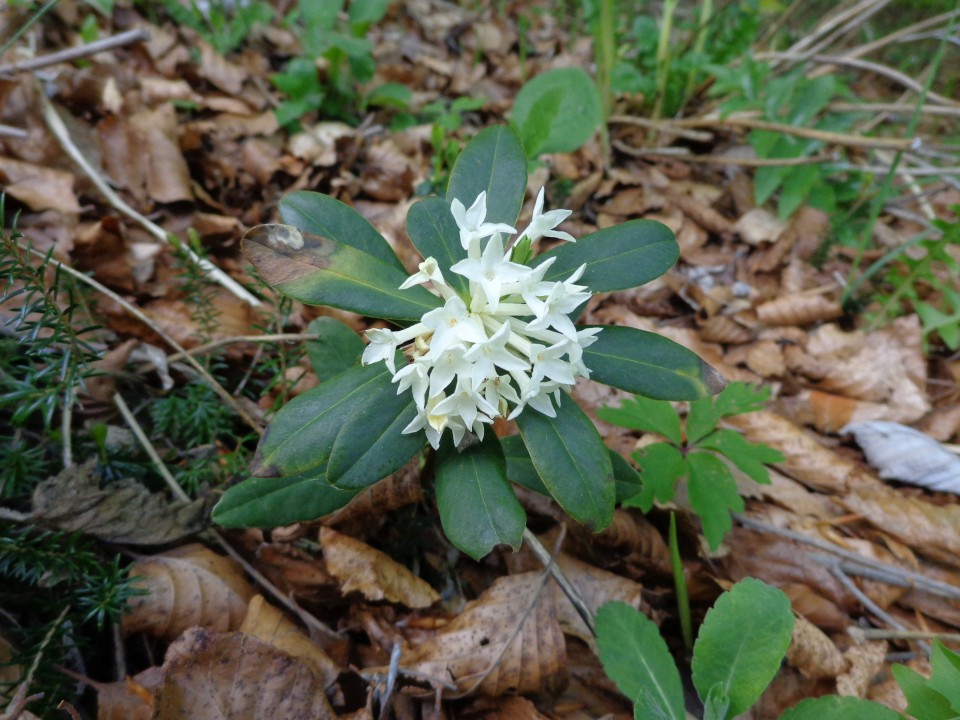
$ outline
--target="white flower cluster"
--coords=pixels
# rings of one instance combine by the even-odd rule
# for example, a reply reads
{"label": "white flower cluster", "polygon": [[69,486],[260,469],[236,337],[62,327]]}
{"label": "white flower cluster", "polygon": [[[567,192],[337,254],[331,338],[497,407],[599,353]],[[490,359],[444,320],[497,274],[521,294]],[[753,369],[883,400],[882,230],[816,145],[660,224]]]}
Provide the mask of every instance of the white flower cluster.
{"label": "white flower cluster", "polygon": [[[482,439],[485,425],[500,417],[514,418],[528,405],[553,418],[556,414],[549,393],[560,403],[560,389],[570,391],[577,376],[590,376],[582,360],[582,350],[593,342],[599,327],[578,331],[568,315],[592,296],[585,286],[575,285],[586,266],[582,266],[565,281],[543,281],[544,274],[556,258],[551,258],[534,268],[511,261],[511,246],[504,247],[504,234],[512,235],[517,231],[508,225],[486,222],[486,193],[482,192],[468,210],[456,199],[451,207],[467,257],[450,267],[451,271],[469,279],[469,297],[462,298],[446,283],[434,257],[426,258],[400,289],[427,283],[445,304],[425,314],[419,323],[403,330],[373,329],[365,331],[369,342],[361,358],[364,364],[385,360],[401,393],[410,389],[420,412],[403,432],[408,433],[424,430],[431,445],[437,449],[443,431],[449,429],[457,446],[468,431]],[[554,229],[572,212],[565,209],[543,213],[543,189],[537,199],[531,223],[515,240],[533,242],[544,236],[574,242],[571,235]],[[411,361],[398,370],[394,363],[395,351],[403,345]]]}

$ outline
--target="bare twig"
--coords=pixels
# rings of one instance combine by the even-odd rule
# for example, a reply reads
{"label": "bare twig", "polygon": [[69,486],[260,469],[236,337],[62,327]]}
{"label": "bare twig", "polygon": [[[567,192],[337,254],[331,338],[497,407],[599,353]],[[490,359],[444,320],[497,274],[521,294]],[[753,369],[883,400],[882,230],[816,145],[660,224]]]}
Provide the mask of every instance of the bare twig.
{"label": "bare twig", "polygon": [[115,405],[136,438],[173,494],[184,502],[190,503],[190,497],[182,488],[168,469],[120,393],[115,393],[113,399]]}
{"label": "bare twig", "polygon": [[74,400],[74,388],[71,387],[65,392],[61,417],[61,447],[62,463],[64,468],[69,468],[73,466],[72,445],[72,412]]}
{"label": "bare twig", "polygon": [[[121,213],[136,221],[161,242],[171,244],[171,237],[167,232],[127,204],[106,182],[90,164],[73,142],[65,125],[50,101],[41,93],[41,99],[44,118],[49,128],[67,153],[89,178],[112,206]],[[188,247],[181,244],[183,252],[193,262],[210,278],[253,307],[258,307],[262,303],[239,283],[210,261],[200,257]]]}
{"label": "bare twig", "polygon": [[0,137],[10,137],[18,139],[26,139],[30,134],[24,129],[7,125],[0,125]]}
{"label": "bare twig", "polygon": [[627,145],[621,141],[616,140],[611,143],[618,150],[633,157],[658,157],[674,159],[685,162],[716,165],[722,165],[752,167],[773,167],[817,164],[836,160],[835,156],[831,154],[820,154],[808,157],[790,158],[750,158],[720,155],[693,155],[685,148],[674,147],[660,148],[637,148]]}
{"label": "bare twig", "polygon": [[27,523],[31,521],[31,516],[28,514],[22,513],[18,511],[3,507],[0,507],[0,520],[5,520],[20,523]]}
{"label": "bare twig", "polygon": [[[192,356],[201,355],[226,345],[242,343],[256,343],[313,341],[319,339],[319,334],[301,333],[280,333],[282,334],[237,336],[219,339],[190,349],[186,353]],[[180,353],[168,355],[168,362],[175,362],[184,358]]]}
{"label": "bare twig", "polygon": [[[916,109],[914,105],[893,102],[885,103],[862,103],[832,102],[827,105],[826,110],[836,112],[908,112],[912,114]],[[919,111],[921,115],[929,115],[955,117],[960,117],[960,107],[955,107],[925,104],[920,107]]]}
{"label": "bare twig", "polygon": [[6,708],[0,715],[0,720],[19,720],[26,707],[30,703],[42,699],[45,694],[39,693],[28,696],[29,688],[28,683],[22,682],[18,687]]}
{"label": "bare twig", "polygon": [[97,53],[134,43],[148,41],[151,37],[145,28],[138,28],[113,35],[79,46],[65,49],[45,55],[8,64],[0,65],[0,75],[6,75],[21,72],[28,72],[64,62],[68,62],[93,55]]}
{"label": "bare twig", "polygon": [[[592,614],[583,599],[554,561],[554,557],[547,551],[532,532],[525,528],[523,535],[524,540],[545,568],[549,570],[586,625],[591,634],[595,636],[595,628]],[[558,543],[557,553],[564,537],[560,536]]]}
{"label": "bare twig", "polygon": [[[152,319],[125,299],[96,280],[51,257],[50,262],[55,264],[61,270],[110,298],[130,314],[145,324],[171,347],[183,356],[184,360],[189,364],[250,428],[259,434],[264,432],[255,419],[250,416],[229,392],[225,390],[215,378],[172,337]],[[45,259],[45,254],[25,245],[19,247]]]}
{"label": "bare twig", "polygon": [[930,29],[947,22],[960,11],[952,10],[920,21],[899,29],[872,42],[860,45],[842,54],[848,58],[858,58],[869,54],[887,45],[908,37],[915,33]]}
{"label": "bare twig", "polygon": [[863,628],[852,626],[847,629],[848,634],[859,644],[870,640],[939,640],[945,642],[960,642],[960,633],[941,633],[911,630],[902,630],[879,628]]}

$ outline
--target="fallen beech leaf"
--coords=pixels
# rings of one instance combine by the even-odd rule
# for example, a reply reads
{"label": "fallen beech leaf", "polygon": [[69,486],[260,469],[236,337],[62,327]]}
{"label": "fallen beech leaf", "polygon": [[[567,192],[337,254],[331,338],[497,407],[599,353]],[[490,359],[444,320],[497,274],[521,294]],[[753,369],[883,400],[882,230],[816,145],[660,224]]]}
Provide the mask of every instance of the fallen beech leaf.
{"label": "fallen beech leaf", "polygon": [[129,121],[136,138],[136,144],[130,148],[132,153],[145,153],[147,159],[145,180],[147,197],[154,202],[169,203],[194,200],[191,182],[190,173],[177,140],[178,131],[176,111],[171,103],[165,103],[154,110],[141,110],[130,117]]}
{"label": "fallen beech leaf", "polygon": [[755,208],[742,215],[736,222],[733,228],[740,236],[743,241],[751,245],[757,245],[764,242],[772,242],[778,239],[787,228],[787,223],[780,219],[768,210],[761,208]]}
{"label": "fallen beech leaf", "polygon": [[807,325],[827,320],[831,320],[843,316],[843,311],[838,301],[829,299],[820,294],[814,295],[793,294],[782,296],[757,306],[756,311],[758,319],[766,325],[774,326],[789,325]]}
{"label": "fallen beech leaf", "polygon": [[74,193],[74,175],[68,172],[41,166],[0,156],[0,185],[6,193],[22,202],[33,210],[54,210],[64,213],[79,213],[81,209]]}
{"label": "fallen beech leaf", "polygon": [[790,646],[787,651],[786,661],[807,678],[819,679],[834,678],[847,670],[848,662],[830,638],[806,618],[799,616],[796,621]]}
{"label": "fallen beech leaf", "polygon": [[152,720],[154,711],[154,700],[152,691],[139,683],[137,679],[127,676],[122,680],[109,683],[88,683],[97,690],[97,720]]}
{"label": "fallen beech leaf", "polygon": [[138,632],[165,639],[174,639],[189,627],[200,626],[216,631],[223,631],[239,628],[247,611],[247,603],[254,593],[244,577],[241,568],[232,560],[217,554],[202,545],[189,544],[162,554],[138,558],[130,570],[130,576],[137,579],[134,586],[147,590],[146,594],[132,597],[122,622],[124,634],[129,635]]}
{"label": "fallen beech leaf", "polygon": [[[496,705],[492,712],[483,713],[483,720],[549,720],[547,716],[539,712],[536,707],[530,700],[520,697],[510,697],[496,700]],[[483,705],[475,709],[483,709]]]}
{"label": "fallen beech leaf", "polygon": [[0,686],[8,688],[12,688],[18,684],[23,674],[23,668],[19,665],[13,663],[12,661],[16,653],[15,647],[0,634]]}
{"label": "fallen beech leaf", "polygon": [[246,615],[239,631],[255,638],[305,663],[322,682],[324,687],[330,687],[340,673],[340,669],[328,655],[277,608],[267,603],[262,595],[255,595],[250,601]]}
{"label": "fallen beech leaf", "polygon": [[[467,604],[463,612],[446,626],[441,632],[401,658],[401,667],[454,683],[458,689],[447,697],[461,697],[479,692],[494,697],[507,693],[521,694],[541,691],[547,679],[564,670],[565,644],[550,594],[544,591],[543,573],[526,573],[499,578],[477,599]],[[371,672],[386,671],[382,668]]]}
{"label": "fallen beech leaf", "polygon": [[40,483],[33,492],[31,518],[39,524],[58,529],[83,532],[107,541],[138,545],[152,545],[168,543],[199,532],[206,524],[206,503],[202,500],[185,503],[179,500],[169,501],[161,493],[151,493],[141,484],[133,480],[121,480],[101,486],[94,472],[95,459],[80,465],[66,468],[57,475]]}
{"label": "fallen beech leaf", "polygon": [[883,667],[887,651],[887,642],[871,642],[852,646],[843,654],[849,665],[849,669],[837,678],[837,695],[864,698],[873,679]]}
{"label": "fallen beech leaf", "polygon": [[210,633],[199,628],[190,628],[168,649],[164,663],[164,682],[157,690],[155,720],[225,720],[335,720],[336,716],[329,705],[321,682],[306,664],[255,638],[239,633]]}
{"label": "fallen beech leaf", "polygon": [[441,598],[427,583],[385,554],[360,541],[323,526],[320,531],[320,542],[323,548],[325,565],[330,574],[341,582],[344,594],[357,590],[369,600],[386,600],[404,605],[410,608],[426,608]]}
{"label": "fallen beech leaf", "polygon": [[947,450],[939,443],[924,433],[904,425],[892,422],[875,421],[849,424],[841,429],[841,434],[853,434],[871,466],[877,470],[881,478],[898,480],[922,486],[929,489],[960,494],[960,457]]}
{"label": "fallen beech leaf", "polygon": [[920,554],[954,567],[960,562],[960,505],[935,505],[925,499],[911,496],[892,488],[876,483],[869,486],[858,487],[839,501],[850,511],[857,513],[876,527],[907,545]]}
{"label": "fallen beech leaf", "polygon": [[727,315],[715,315],[703,323],[700,330],[701,337],[705,342],[725,344],[742,344],[751,342],[756,334]]}
{"label": "fallen beech leaf", "polygon": [[373,517],[380,517],[393,510],[412,504],[419,503],[423,497],[419,468],[420,457],[415,456],[412,461],[396,472],[359,493],[345,506],[325,519],[325,524],[332,526],[345,526],[355,523],[365,523],[368,527]]}

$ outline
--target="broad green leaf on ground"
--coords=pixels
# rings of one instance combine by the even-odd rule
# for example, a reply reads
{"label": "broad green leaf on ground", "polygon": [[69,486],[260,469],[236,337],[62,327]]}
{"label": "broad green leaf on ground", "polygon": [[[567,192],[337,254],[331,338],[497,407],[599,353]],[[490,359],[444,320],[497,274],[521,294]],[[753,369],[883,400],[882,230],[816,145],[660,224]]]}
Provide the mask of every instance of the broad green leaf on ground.
{"label": "broad green leaf on ground", "polygon": [[516,95],[511,119],[517,126],[527,154],[532,158],[542,153],[573,152],[584,144],[595,132],[602,119],[602,108],[596,85],[583,69],[576,67],[551,69],[538,75],[525,84]]}
{"label": "broad green leaf on ground", "polygon": [[453,216],[448,201],[438,197],[428,197],[414,204],[409,210],[406,221],[406,230],[414,245],[423,258],[433,257],[437,262],[445,281],[465,298],[469,290],[469,280],[464,276],[450,271],[451,266],[466,258],[467,254],[459,239],[459,229]]}
{"label": "broad green leaf on ground", "polygon": [[942,694],[950,703],[953,709],[960,713],[960,655],[946,647],[939,641],[933,645],[930,659],[932,670],[932,674],[928,684],[933,689]]}
{"label": "broad green leaf on ground", "polygon": [[280,215],[284,222],[304,232],[351,247],[373,256],[395,269],[405,273],[405,268],[386,240],[359,212],[336,199],[324,194],[310,191],[299,191],[284,195],[279,204]]}
{"label": "broad green leaf on ground", "polygon": [[358,490],[369,486],[399,469],[424,446],[426,436],[421,432],[403,434],[402,430],[412,422],[418,411],[411,393],[397,394],[395,386],[391,384],[378,386],[379,392],[371,392],[346,419],[338,432],[331,449],[327,469],[327,478],[330,483],[347,490]]}
{"label": "broad green leaf on ground", "polygon": [[688,481],[688,492],[691,505],[702,521],[704,534],[712,549],[716,549],[733,526],[730,511],[742,512],[744,508],[743,500],[739,495],[735,481],[724,462],[710,452],[692,452],[684,459]]}
{"label": "broad green leaf on ground", "polygon": [[527,182],[527,161],[520,138],[512,128],[501,126],[494,126],[481,131],[465,147],[456,160],[451,173],[445,200],[459,199],[466,208],[470,208],[481,192],[486,192],[487,222],[514,225],[519,215]]}
{"label": "broad green leaf on ground", "polygon": [[706,697],[716,683],[721,683],[730,702],[729,713],[733,718],[751,707],[776,675],[789,644],[795,622],[789,600],[783,592],[753,578],[745,578],[719,597],[714,606],[706,615],[695,644],[692,663],[693,682],[701,697]]}
{"label": "broad green leaf on ground", "polygon": [[693,400],[717,393],[723,388],[726,382],[722,376],[694,353],[671,340],[655,333],[624,327],[605,326],[596,336],[596,342],[583,350],[583,362],[591,371],[591,379],[629,392],[660,400]]}
{"label": "broad green leaf on ground", "polygon": [[713,404],[713,398],[703,398],[690,404],[685,426],[688,443],[692,445],[696,443],[714,430],[719,419]]}
{"label": "broad green leaf on ground", "polygon": [[701,441],[698,446],[702,448],[715,450],[725,456],[743,472],[756,482],[762,484],[770,484],[769,470],[764,465],[786,461],[784,457],[778,450],[762,444],[757,444],[749,442],[738,432],[728,429],[718,429]]}
{"label": "broad green leaf on ground", "polygon": [[523,441],[534,465],[544,484],[566,513],[595,532],[608,526],[612,518],[615,500],[615,488],[612,466],[609,454],[592,422],[571,398],[566,398],[557,409],[557,418],[550,418],[530,407],[516,418]]}
{"label": "broad green leaf on ground", "polygon": [[643,695],[648,697],[647,703],[664,711],[668,720],[684,720],[685,716],[683,691],[679,671],[656,624],[640,612],[624,602],[610,602],[600,608],[595,617],[596,637],[599,654],[605,672],[628,698],[635,702]]}
{"label": "broad green leaf on ground", "polygon": [[377,257],[355,247],[304,231],[290,225],[271,224],[252,227],[243,237],[243,252],[267,283],[286,296],[306,304],[327,305],[373,317],[412,322],[419,321],[423,314],[441,305],[442,301],[424,288],[417,286],[404,290],[398,289],[408,276],[405,270],[399,269]]}
{"label": "broad green leaf on ground", "polygon": [[499,544],[506,544],[517,550],[520,545],[527,518],[507,479],[505,459],[497,437],[492,433],[487,433],[483,441],[458,450],[449,439],[442,443],[436,458],[436,499],[442,526],[447,537],[455,546],[476,560],[480,560]]}
{"label": "broad green leaf on ground", "polygon": [[347,504],[359,491],[338,489],[327,482],[324,465],[303,473],[287,477],[271,478],[252,477],[227,490],[213,510],[212,518],[217,524],[227,527],[276,527],[302,521],[311,521],[335,511]]}
{"label": "broad green leaf on ground", "polygon": [[892,665],[892,674],[908,702],[907,712],[914,717],[926,720],[955,720],[960,713],[952,707],[950,701],[941,693],[930,686],[930,679],[923,676],[905,665]]}
{"label": "broad green leaf on ground", "polygon": [[546,281],[564,281],[582,265],[587,265],[577,284],[587,285],[594,293],[632,288],[659,277],[675,264],[679,256],[679,249],[673,233],[664,225],[654,220],[633,220],[583,236],[574,243],[565,243],[536,257],[532,263],[535,267],[552,257],[557,258],[544,275]]}
{"label": "broad green leaf on ground", "polygon": [[325,464],[338,434],[349,415],[371,395],[393,388],[390,371],[382,361],[366,366],[353,368],[292,399],[278,411],[260,441],[253,461],[252,474],[259,477],[277,477],[298,474]]}
{"label": "broad green leaf on ground", "polygon": [[537,493],[549,496],[549,491],[543,483],[532,462],[520,435],[514,435],[500,438],[500,440],[506,463],[506,472],[509,480]]}
{"label": "broad green leaf on ground", "polygon": [[[781,715],[779,720],[903,720],[903,716],[891,709],[876,702],[850,697],[827,696],[823,697],[804,700],[789,709]],[[936,720],[933,716],[921,716],[922,720]]]}
{"label": "broad green leaf on ground", "polygon": [[664,503],[673,500],[677,480],[686,473],[684,459],[680,448],[668,443],[655,443],[635,452],[633,456],[641,472],[641,488],[639,493],[623,501],[623,506],[628,507],[637,507],[647,514],[652,508],[655,500]]}
{"label": "broad green leaf on ground", "polygon": [[682,444],[681,424],[677,413],[669,402],[642,397],[624,399],[619,408],[602,407],[597,410],[597,416],[606,422],[631,429],[660,434],[678,446]]}
{"label": "broad green leaf on ground", "polygon": [[364,343],[356,332],[342,322],[332,317],[319,317],[310,322],[306,333],[318,335],[318,339],[306,342],[306,348],[310,361],[316,375],[321,382],[357,365],[360,361],[364,347]]}

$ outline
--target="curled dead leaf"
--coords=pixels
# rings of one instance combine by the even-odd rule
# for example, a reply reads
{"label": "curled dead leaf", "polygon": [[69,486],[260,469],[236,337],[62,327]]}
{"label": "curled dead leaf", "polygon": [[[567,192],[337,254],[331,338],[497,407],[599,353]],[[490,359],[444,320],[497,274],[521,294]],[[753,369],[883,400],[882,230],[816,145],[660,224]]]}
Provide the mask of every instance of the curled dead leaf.
{"label": "curled dead leaf", "polygon": [[231,559],[218,555],[201,544],[189,544],[165,553],[137,559],[130,571],[135,586],[147,592],[132,598],[122,621],[124,635],[140,632],[166,639],[174,639],[189,627],[201,626],[218,632],[239,628],[247,611],[247,603],[254,593],[244,577],[241,568]]}
{"label": "curled dead leaf", "polygon": [[[401,658],[400,664],[402,668],[455,684],[457,689],[448,697],[461,697],[478,693],[494,696],[538,692],[544,689],[548,681],[564,669],[565,645],[550,593],[546,592],[543,573],[525,573],[499,578],[477,599],[467,604],[463,612],[446,626],[441,632]],[[370,671],[386,671],[382,668]]]}
{"label": "curled dead leaf", "polygon": [[848,662],[830,638],[819,628],[804,617],[797,617],[791,642],[786,655],[787,662],[807,678],[820,679],[835,678],[848,669]]}
{"label": "curled dead leaf", "polygon": [[843,655],[849,664],[849,669],[837,678],[837,695],[864,698],[875,676],[879,673],[883,666],[887,651],[887,643],[880,641],[851,646]]}
{"label": "curled dead leaf", "polygon": [[0,185],[7,194],[23,203],[33,210],[53,210],[65,213],[79,213],[81,208],[74,192],[74,177],[72,173],[0,156]]}
{"label": "curled dead leaf", "polygon": [[335,720],[336,716],[330,707],[321,681],[305,663],[253,637],[239,633],[211,633],[199,628],[190,628],[168,649],[164,663],[164,681],[157,691],[155,720],[222,720],[226,718],[238,720]]}
{"label": "curled dead leaf", "polygon": [[323,526],[320,531],[320,541],[323,548],[325,564],[330,574],[341,582],[343,593],[358,591],[370,600],[386,600],[404,605],[411,608],[425,608],[438,601],[441,597],[427,583],[385,554],[360,541]]}
{"label": "curled dead leaf", "polygon": [[842,317],[843,311],[838,301],[829,299],[821,294],[810,295],[796,294],[782,296],[757,306],[756,311],[758,319],[763,323],[771,326],[798,325],[802,326]]}
{"label": "curled dead leaf", "polygon": [[701,338],[706,342],[725,344],[741,344],[751,342],[754,338],[754,333],[727,315],[715,315],[704,322],[700,329]]}

